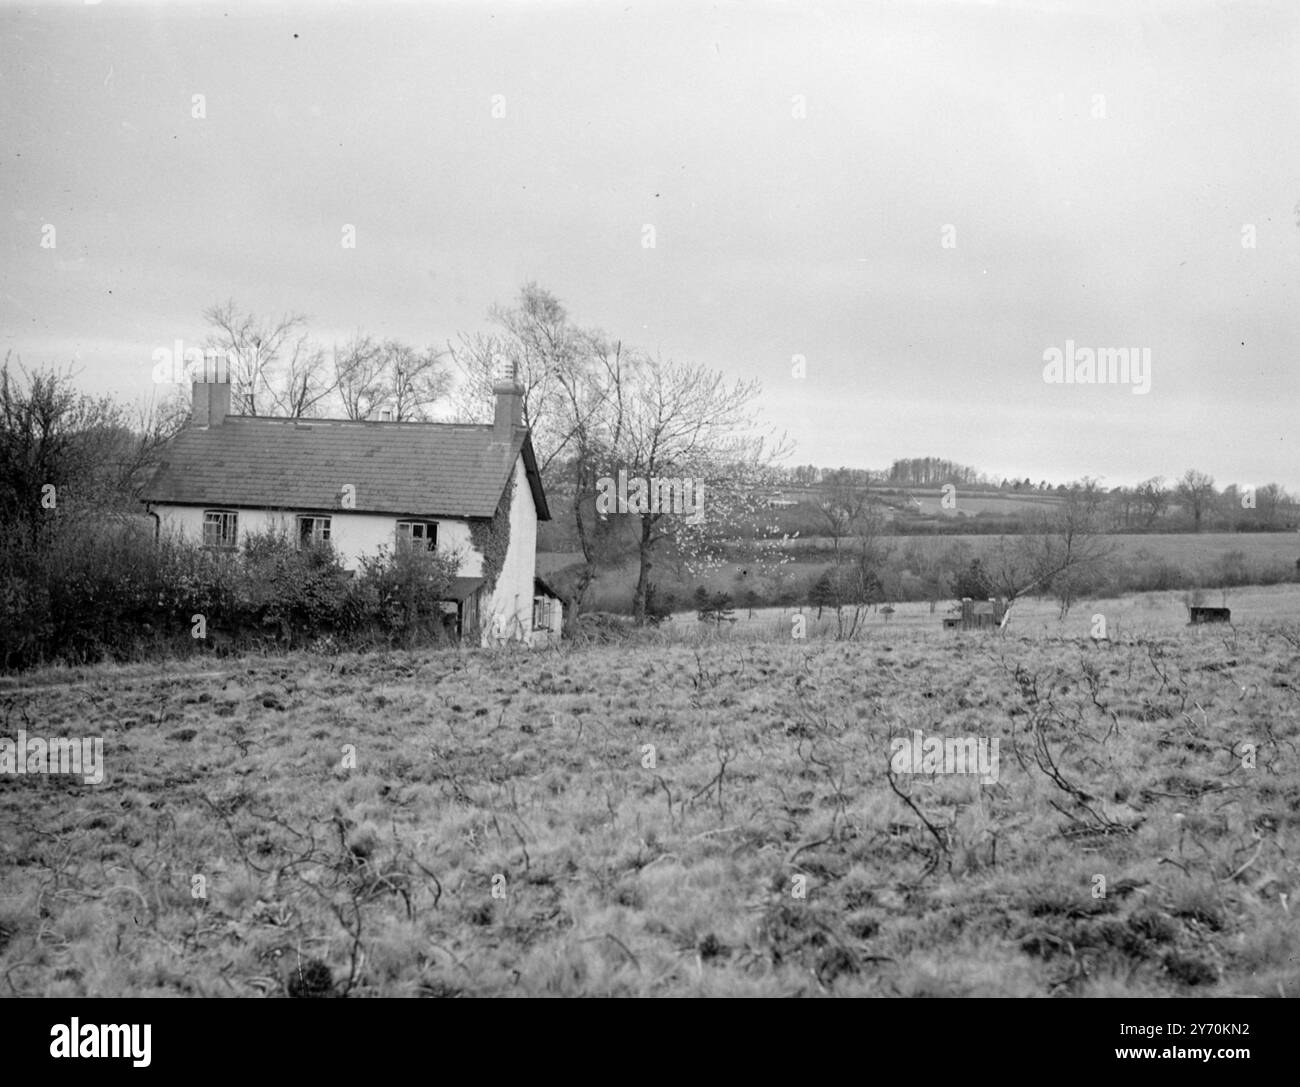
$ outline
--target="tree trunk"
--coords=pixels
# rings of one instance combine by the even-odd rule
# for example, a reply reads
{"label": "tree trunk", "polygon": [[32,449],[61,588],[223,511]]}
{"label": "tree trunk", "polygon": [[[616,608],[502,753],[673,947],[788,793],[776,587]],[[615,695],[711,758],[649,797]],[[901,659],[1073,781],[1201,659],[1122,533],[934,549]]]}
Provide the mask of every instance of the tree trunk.
{"label": "tree trunk", "polygon": [[644,625],[646,618],[646,605],[650,574],[653,564],[650,537],[653,527],[643,518],[641,538],[638,547],[639,571],[633,602],[633,613],[635,622],[639,625]]}
{"label": "tree trunk", "polygon": [[591,472],[586,462],[585,449],[580,455],[580,462],[576,468],[576,480],[573,507],[574,519],[585,564],[572,599],[570,621],[574,629],[588,588],[596,576],[595,554],[596,549],[593,537],[596,529],[587,519],[582,505],[587,498],[595,494],[590,484]]}

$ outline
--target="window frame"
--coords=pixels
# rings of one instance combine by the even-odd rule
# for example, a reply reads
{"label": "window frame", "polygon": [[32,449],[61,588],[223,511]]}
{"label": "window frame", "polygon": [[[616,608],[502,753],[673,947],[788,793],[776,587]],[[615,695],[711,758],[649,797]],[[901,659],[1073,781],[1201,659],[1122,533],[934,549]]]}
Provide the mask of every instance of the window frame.
{"label": "window frame", "polygon": [[[438,522],[434,521],[414,519],[401,519],[396,522],[396,539],[399,546],[412,547],[417,539],[425,540],[425,552],[432,552],[437,550],[438,540]],[[424,535],[418,537],[413,533],[416,526],[421,527],[424,531]],[[404,525],[408,529],[408,533],[403,533]]]}
{"label": "window frame", "polygon": [[[232,551],[238,548],[239,520],[239,510],[216,508],[208,509],[204,508],[201,528],[202,536],[202,545],[205,550],[220,551]],[[209,531],[210,527],[217,527],[217,541],[212,543]],[[227,543],[227,534],[221,530],[228,524],[230,530]],[[213,518],[219,519],[215,523],[209,521]]]}
{"label": "window frame", "polygon": [[[297,538],[297,548],[299,551],[332,543],[332,516],[325,514],[309,514],[296,514]],[[310,522],[313,525],[309,536],[304,532],[304,525]],[[318,525],[323,522],[323,531]]]}

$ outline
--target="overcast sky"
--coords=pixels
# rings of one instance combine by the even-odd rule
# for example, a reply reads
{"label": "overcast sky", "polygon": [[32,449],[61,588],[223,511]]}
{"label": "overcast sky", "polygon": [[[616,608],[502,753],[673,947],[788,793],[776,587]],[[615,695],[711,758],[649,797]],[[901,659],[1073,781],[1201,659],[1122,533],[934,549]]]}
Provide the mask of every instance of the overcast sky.
{"label": "overcast sky", "polygon": [[[938,455],[996,474],[1062,481],[1092,474],[1113,485],[1200,467],[1222,484],[1278,481],[1300,491],[1300,35],[1297,3],[921,3],[127,4],[106,2],[0,6],[0,345],[30,366],[76,362],[84,386],[134,399],[150,395],[154,349],[204,337],[203,309],[227,297],[256,312],[304,311],[327,340],[357,327],[427,345],[486,327],[486,311],[534,279],[558,295],[574,318],[668,357],[763,381],[762,417],[797,441],[793,462],[885,468],[894,457]],[[1046,383],[1044,352],[1076,347],[1150,349],[1150,387]],[[794,355],[806,357],[806,377],[791,374]]]}

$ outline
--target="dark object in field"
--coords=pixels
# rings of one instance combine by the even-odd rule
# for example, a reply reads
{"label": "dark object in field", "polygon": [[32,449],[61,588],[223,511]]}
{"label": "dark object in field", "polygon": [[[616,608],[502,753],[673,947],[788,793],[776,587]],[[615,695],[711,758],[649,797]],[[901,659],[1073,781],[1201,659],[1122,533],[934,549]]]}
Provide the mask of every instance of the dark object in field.
{"label": "dark object in field", "polygon": [[1170,976],[1179,983],[1190,986],[1215,984],[1219,978],[1217,972],[1211,964],[1200,959],[1183,955],[1170,951],[1164,956],[1164,965]]}
{"label": "dark object in field", "polygon": [[709,961],[715,958],[729,956],[729,949],[717,937],[713,932],[709,932],[697,943],[697,950],[702,961]]}
{"label": "dark object in field", "polygon": [[990,598],[986,601],[974,601],[967,596],[961,600],[961,615],[944,619],[944,628],[949,629],[956,628],[965,629],[992,629],[999,628],[1008,609],[1006,600]]}
{"label": "dark object in field", "polygon": [[1230,623],[1231,612],[1229,608],[1221,607],[1189,606],[1190,620],[1189,625],[1206,623],[1225,622]]}
{"label": "dark object in field", "polygon": [[287,988],[289,996],[295,998],[328,998],[336,996],[332,974],[328,966],[319,960],[310,958],[302,961],[289,977]]}

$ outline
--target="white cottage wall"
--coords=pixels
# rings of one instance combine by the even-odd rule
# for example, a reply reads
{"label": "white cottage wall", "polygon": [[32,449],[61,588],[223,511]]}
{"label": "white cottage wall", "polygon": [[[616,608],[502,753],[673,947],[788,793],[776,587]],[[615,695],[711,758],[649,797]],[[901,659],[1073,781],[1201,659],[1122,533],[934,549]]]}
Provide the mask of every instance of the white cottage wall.
{"label": "white cottage wall", "polygon": [[484,643],[497,639],[510,638],[529,641],[531,633],[538,519],[522,456],[515,462],[514,489],[510,510],[510,539],[496,586],[487,604],[483,633]]}
{"label": "white cottage wall", "polygon": [[[241,508],[237,506],[180,506],[157,504],[152,508],[159,516],[161,533],[165,536],[170,533],[179,534],[194,542],[202,542],[205,509],[235,510],[238,514],[238,534],[241,545],[246,534],[283,526],[292,538],[296,532],[295,513]],[[331,542],[346,569],[355,570],[362,555],[375,555],[382,546],[391,549],[395,546],[397,518],[393,516],[340,511],[331,511]],[[437,549],[444,553],[458,551],[462,557],[458,576],[477,577],[482,574],[482,556],[473,548],[468,523],[460,520],[432,518],[438,523]]]}

